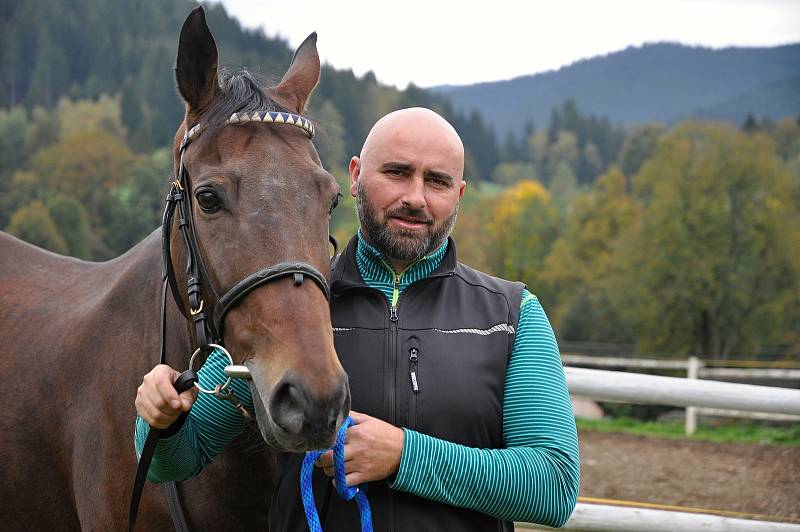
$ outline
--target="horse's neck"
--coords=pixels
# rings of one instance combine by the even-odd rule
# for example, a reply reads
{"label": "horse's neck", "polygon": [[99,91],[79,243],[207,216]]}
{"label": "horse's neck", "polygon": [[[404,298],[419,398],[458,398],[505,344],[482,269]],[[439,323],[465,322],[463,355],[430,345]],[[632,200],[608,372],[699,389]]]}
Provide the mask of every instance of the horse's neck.
{"label": "horse's neck", "polygon": [[[104,298],[106,304],[118,311],[122,308],[130,315],[131,329],[141,336],[142,343],[147,346],[148,351],[152,351],[153,365],[159,361],[158,347],[161,334],[161,316],[163,281],[162,276],[162,261],[161,230],[157,229],[125,254],[105,264],[103,269],[113,278],[113,282]],[[166,321],[165,342],[167,363],[181,371],[188,362],[190,327],[173,300],[171,293],[168,289],[166,296]]]}

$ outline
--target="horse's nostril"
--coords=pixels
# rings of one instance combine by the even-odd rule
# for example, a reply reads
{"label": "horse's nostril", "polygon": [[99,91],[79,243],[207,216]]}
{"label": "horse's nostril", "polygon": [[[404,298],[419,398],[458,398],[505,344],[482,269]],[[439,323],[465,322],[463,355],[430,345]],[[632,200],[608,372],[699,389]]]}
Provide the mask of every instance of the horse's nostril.
{"label": "horse's nostril", "polygon": [[307,403],[304,392],[297,386],[288,382],[283,382],[278,388],[274,394],[272,401],[271,409],[272,417],[275,423],[288,433],[293,434],[301,434],[306,420]]}
{"label": "horse's nostril", "polygon": [[347,414],[350,404],[350,395],[346,375],[325,397],[312,397],[302,381],[294,376],[286,376],[276,388],[270,401],[270,414],[275,424],[287,433],[297,436],[317,438],[326,438],[335,432],[339,424]]}
{"label": "horse's nostril", "polygon": [[342,421],[349,411],[350,405],[350,396],[348,383],[346,377],[332,398],[328,412],[327,423],[329,429],[334,430],[338,427],[339,422]]}

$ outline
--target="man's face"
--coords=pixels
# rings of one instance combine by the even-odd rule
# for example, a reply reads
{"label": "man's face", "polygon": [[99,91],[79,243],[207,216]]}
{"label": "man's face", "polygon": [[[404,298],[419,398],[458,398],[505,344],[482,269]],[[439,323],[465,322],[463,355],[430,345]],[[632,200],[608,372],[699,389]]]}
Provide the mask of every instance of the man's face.
{"label": "man's face", "polygon": [[413,118],[388,126],[367,140],[361,159],[354,157],[350,162],[351,192],[356,198],[356,206],[363,230],[372,243],[395,262],[405,265],[427,255],[443,243],[451,231],[456,219],[458,203],[464,191],[465,183],[462,178],[463,168],[463,149],[454,132],[440,130],[438,124],[419,123]]}
{"label": "man's face", "polygon": [[451,232],[456,220],[458,208],[457,203],[450,216],[436,223],[423,209],[415,209],[405,206],[390,209],[383,216],[371,202],[363,182],[359,182],[357,190],[356,207],[359,219],[367,235],[374,245],[388,256],[403,262],[412,262],[429,254],[442,244]]}

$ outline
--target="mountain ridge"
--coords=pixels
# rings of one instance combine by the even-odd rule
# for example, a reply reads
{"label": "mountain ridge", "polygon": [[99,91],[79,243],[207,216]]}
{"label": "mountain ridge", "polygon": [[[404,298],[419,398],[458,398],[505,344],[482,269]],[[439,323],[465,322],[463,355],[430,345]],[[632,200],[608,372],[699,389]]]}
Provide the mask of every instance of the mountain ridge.
{"label": "mountain ridge", "polygon": [[[551,111],[568,99],[573,99],[582,111],[609,118],[614,123],[662,122],[670,125],[682,119],[704,115],[702,110],[716,107],[754,90],[761,85],[788,81],[800,75],[800,43],[788,44],[769,48],[731,47],[716,49],[665,42],[647,44],[580,60],[555,70],[520,76],[504,81],[430,87],[433,92],[448,96],[457,110],[468,113],[476,109],[499,131],[522,131],[528,119],[540,126],[545,124]],[[757,106],[744,112],[773,119],[800,112],[793,102],[795,98],[788,98],[786,103],[772,101],[769,106]],[[717,119],[738,120],[740,113],[720,113],[718,108],[714,114]]]}

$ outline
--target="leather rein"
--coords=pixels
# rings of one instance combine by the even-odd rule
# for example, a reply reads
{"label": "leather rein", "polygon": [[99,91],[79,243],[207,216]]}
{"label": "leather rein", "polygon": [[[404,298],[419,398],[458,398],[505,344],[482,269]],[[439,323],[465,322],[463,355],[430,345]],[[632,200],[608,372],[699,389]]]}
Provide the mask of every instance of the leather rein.
{"label": "leather rein", "polygon": [[[196,236],[193,214],[189,196],[189,177],[183,159],[188,145],[205,127],[201,123],[187,130],[179,147],[179,170],[166,197],[162,223],[162,277],[163,283],[160,318],[160,364],[166,364],[166,308],[168,287],[177,306],[185,317],[194,323],[194,344],[196,348],[187,369],[174,384],[179,393],[197,385],[197,374],[191,369],[196,354],[208,355],[213,349],[220,349],[233,362],[228,352],[224,348],[223,332],[225,315],[255,289],[270,282],[291,276],[295,286],[300,286],[306,278],[312,280],[330,301],[330,289],[327,279],[311,264],[301,261],[281,262],[261,269],[247,276],[220,296],[210,280]],[[171,426],[162,431],[151,427],[139,461],[130,505],[129,530],[134,531],[139,503],[152,456],[159,438],[175,434],[185,421],[187,413],[183,412]],[[300,128],[313,139],[314,125],[303,116],[287,112],[260,111],[251,113],[233,113],[224,125],[240,124],[255,122],[290,125]],[[176,213],[178,227],[185,247],[187,263],[185,271],[187,279],[188,310],[183,301],[173,265],[171,251],[171,233]],[[174,481],[167,484],[169,508],[176,530],[188,530]],[[216,300],[213,309],[206,306],[203,297],[203,289]],[[338,245],[335,239],[329,235],[336,257]],[[219,388],[212,393],[221,398],[229,398],[221,394]],[[220,388],[226,389],[231,379]]]}

